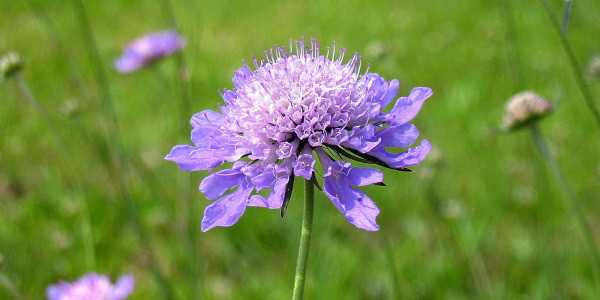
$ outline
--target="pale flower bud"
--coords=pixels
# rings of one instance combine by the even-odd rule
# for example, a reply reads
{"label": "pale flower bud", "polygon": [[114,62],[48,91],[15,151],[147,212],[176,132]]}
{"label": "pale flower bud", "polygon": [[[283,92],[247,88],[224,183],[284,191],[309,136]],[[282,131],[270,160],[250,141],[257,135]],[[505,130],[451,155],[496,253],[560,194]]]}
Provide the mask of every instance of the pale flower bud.
{"label": "pale flower bud", "polygon": [[502,123],[502,129],[509,131],[513,131],[531,123],[547,115],[551,112],[552,106],[550,102],[539,95],[531,91],[525,91],[515,95],[508,100],[505,109],[505,114]]}

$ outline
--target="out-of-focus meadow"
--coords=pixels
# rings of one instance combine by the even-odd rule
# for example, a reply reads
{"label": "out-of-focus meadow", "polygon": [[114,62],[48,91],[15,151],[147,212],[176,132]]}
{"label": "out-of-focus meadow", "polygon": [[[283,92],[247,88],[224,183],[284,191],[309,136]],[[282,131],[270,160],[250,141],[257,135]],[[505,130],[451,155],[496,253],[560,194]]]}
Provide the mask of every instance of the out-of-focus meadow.
{"label": "out-of-focus meadow", "polygon": [[[302,214],[302,183],[298,180],[285,218],[269,209],[250,208],[236,225],[201,233],[199,224],[208,201],[196,188],[207,172],[186,173],[164,158],[175,144],[189,144],[190,116],[204,109],[217,110],[221,99],[217,89],[232,88],[233,72],[253,56],[263,58],[263,51],[301,37],[316,38],[324,48],[336,42],[350,52],[359,51],[371,71],[401,82],[400,96],[417,86],[427,86],[435,91],[413,122],[434,147],[428,158],[410,173],[385,171],[385,187],[363,188],[381,209],[378,232],[367,232],[351,226],[321,191],[316,193],[315,223],[307,276],[305,299],[564,299],[593,299],[600,294],[600,266],[595,258],[600,240],[600,129],[588,110],[555,30],[539,1],[188,1],[81,1],[0,0],[0,55],[9,50],[17,51],[27,62],[21,76],[49,115],[51,127],[13,79],[0,83],[0,299],[43,299],[46,287],[63,279],[71,281],[92,270],[115,278],[128,272],[135,276],[136,287],[131,299],[285,299],[291,296]],[[528,129],[508,134],[495,132],[502,118],[505,101],[518,91],[532,89],[556,104],[553,114],[539,122],[539,128],[577,197],[592,236],[586,235],[572,202],[537,148]],[[112,66],[126,44],[142,34],[174,28],[188,41],[183,51],[133,74],[118,74]],[[600,52],[600,5],[591,0],[574,3],[567,39],[584,74],[590,57]],[[585,79],[598,106],[600,80],[585,75]],[[561,19],[563,1],[552,0],[552,10]]]}

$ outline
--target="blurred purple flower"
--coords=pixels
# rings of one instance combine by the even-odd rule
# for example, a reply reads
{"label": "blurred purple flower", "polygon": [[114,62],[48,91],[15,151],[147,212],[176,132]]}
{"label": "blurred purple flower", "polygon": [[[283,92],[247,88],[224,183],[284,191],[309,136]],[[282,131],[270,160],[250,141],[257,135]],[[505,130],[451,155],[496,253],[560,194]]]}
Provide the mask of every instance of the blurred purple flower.
{"label": "blurred purple flower", "polygon": [[175,31],[164,31],[166,32],[151,33],[135,40],[135,41],[128,45],[121,57],[116,60],[114,65],[117,70],[122,73],[129,73],[135,71],[156,60],[171,54],[182,49],[184,45],[183,39]]}
{"label": "blurred purple flower", "polygon": [[47,288],[46,293],[49,300],[119,300],[124,299],[132,293],[134,288],[134,280],[132,275],[123,275],[113,286],[106,276],[90,273],[83,276],[73,283],[63,281],[56,285],[52,285]]}
{"label": "blurred purple flower", "polygon": [[[427,87],[414,88],[408,96],[399,98],[389,112],[381,112],[396,97],[399,87],[397,79],[388,82],[375,73],[360,74],[361,59],[357,52],[346,64],[342,64],[345,51],[342,47],[337,58],[335,48],[328,48],[325,56],[320,54],[320,45],[314,40],[307,46],[303,40],[295,43],[296,53],[286,52],[285,47],[276,47],[267,53],[267,62],[253,59],[255,70],[251,70],[247,63],[235,72],[233,80],[236,89],[221,92],[225,105],[220,107],[222,113],[206,110],[194,115],[191,120],[193,128],[191,136],[195,146],[176,145],[166,159],[177,163],[183,171],[212,170],[227,161],[234,163],[232,168],[212,173],[201,182],[200,190],[210,200],[219,199],[207,207],[202,224],[202,232],[217,226],[230,226],[237,222],[248,206],[255,206],[281,210],[282,217],[290,198],[295,175],[310,180],[320,189],[315,170],[316,154],[324,171],[324,192],[351,224],[366,230],[379,230],[375,220],[380,211],[371,199],[356,187],[373,184],[383,185],[383,173],[377,169],[353,167],[349,162],[335,160],[345,158],[398,170],[408,171],[407,167],[421,163],[432,146],[424,139],[419,146],[397,153],[387,152],[387,147],[410,147],[420,134],[414,125],[406,123],[416,116],[425,100],[433,94]],[[271,188],[270,194],[266,198],[251,192]],[[236,187],[235,191],[226,195],[226,191]],[[248,157],[251,162],[241,161],[242,157]],[[291,40],[290,49],[295,45]]]}

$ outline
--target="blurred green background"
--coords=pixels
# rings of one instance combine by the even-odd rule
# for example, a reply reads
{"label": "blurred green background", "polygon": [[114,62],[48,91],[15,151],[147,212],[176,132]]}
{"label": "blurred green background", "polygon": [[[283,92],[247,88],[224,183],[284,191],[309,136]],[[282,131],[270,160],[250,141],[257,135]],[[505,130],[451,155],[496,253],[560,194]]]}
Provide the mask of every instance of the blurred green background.
{"label": "blurred green background", "polygon": [[[133,273],[137,286],[131,299],[282,299],[291,297],[302,213],[302,182],[298,180],[287,214],[282,220],[276,210],[249,208],[236,226],[200,233],[199,224],[208,201],[196,188],[207,172],[184,173],[164,158],[175,144],[189,144],[189,117],[204,109],[216,109],[222,100],[217,90],[232,87],[233,72],[252,56],[260,57],[275,44],[288,45],[289,39],[316,38],[324,48],[336,42],[350,52],[359,51],[371,71],[401,82],[400,95],[407,95],[414,86],[428,86],[435,91],[413,122],[434,147],[428,158],[409,173],[384,172],[387,186],[362,188],[380,207],[380,232],[365,232],[350,225],[321,192],[317,192],[314,230],[305,293],[305,299],[592,299],[600,294],[600,267],[568,198],[537,149],[528,130],[502,135],[494,131],[502,118],[505,100],[522,89],[532,89],[557,104],[553,114],[540,122],[541,132],[579,199],[595,243],[600,243],[600,130],[585,105],[562,47],[541,4],[535,1],[240,1],[83,1],[0,0],[0,54],[10,50],[19,52],[27,63],[22,75],[52,120],[57,132],[65,139],[62,144],[14,80],[0,84],[0,299],[44,299],[45,287],[62,279],[71,281],[92,270],[116,279],[120,274]],[[141,35],[174,27],[188,40],[184,51],[138,72],[125,75],[117,73],[111,66],[126,44]],[[568,39],[583,70],[590,58],[600,52],[600,5],[595,1],[577,1],[573,8]],[[600,93],[599,80],[585,76],[595,100]],[[554,13],[561,17],[563,1],[551,1]]]}

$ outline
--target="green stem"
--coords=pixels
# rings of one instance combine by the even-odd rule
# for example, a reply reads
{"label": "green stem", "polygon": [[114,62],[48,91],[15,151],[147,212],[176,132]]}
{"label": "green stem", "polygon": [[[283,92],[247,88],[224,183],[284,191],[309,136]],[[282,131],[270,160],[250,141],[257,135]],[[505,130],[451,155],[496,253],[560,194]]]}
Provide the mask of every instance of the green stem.
{"label": "green stem", "polygon": [[303,219],[300,243],[296,269],[293,293],[293,300],[299,300],[303,299],[306,272],[312,232],[314,209],[314,186],[311,180],[305,180],[304,187],[304,208]]}
{"label": "green stem", "polygon": [[[586,103],[596,122],[600,127],[600,113],[598,110],[586,83],[585,83],[583,74],[572,49],[561,26],[558,21],[556,16],[547,0],[539,0],[543,7],[562,45],[572,70],[577,83]],[[571,18],[569,17],[566,21],[567,21]],[[567,8],[570,6],[564,6]]]}
{"label": "green stem", "polygon": [[63,137],[45,108],[41,105],[28,85],[23,78],[20,73],[15,73],[14,78],[19,88],[33,107],[35,108],[46,124],[54,137],[59,148],[63,155],[64,161],[73,179],[79,195],[82,199],[82,205],[83,215],[81,221],[81,231],[84,248],[86,267],[91,270],[95,269],[95,260],[94,239],[91,227],[90,214],[87,195],[81,181],[82,176],[78,172],[73,163],[71,154]]}
{"label": "green stem", "polygon": [[533,139],[538,149],[553,171],[558,179],[559,183],[564,190],[571,203],[570,203],[584,235],[584,237],[592,253],[595,266],[593,270],[596,280],[600,280],[600,256],[592,232],[584,214],[583,209],[581,206],[581,202],[569,184],[569,183],[550,152],[548,147],[536,124],[530,126]]}

